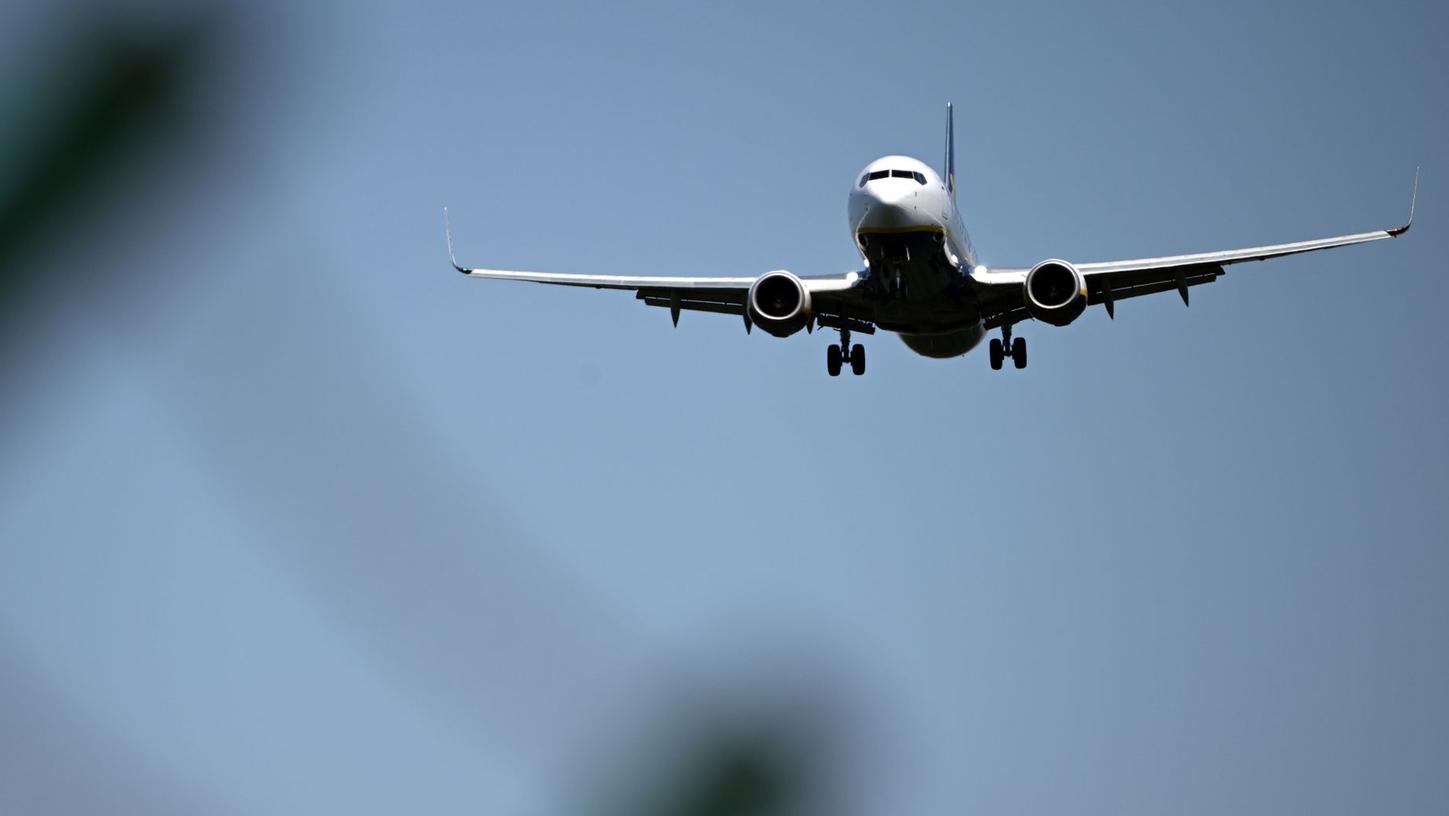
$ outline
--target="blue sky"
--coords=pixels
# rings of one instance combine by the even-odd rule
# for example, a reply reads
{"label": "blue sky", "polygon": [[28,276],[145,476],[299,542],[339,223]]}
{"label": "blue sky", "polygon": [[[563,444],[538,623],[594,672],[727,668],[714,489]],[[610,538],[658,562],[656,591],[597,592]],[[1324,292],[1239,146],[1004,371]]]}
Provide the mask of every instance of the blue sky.
{"label": "blue sky", "polygon": [[[110,197],[47,235],[38,273],[58,279],[101,262],[108,272],[45,303],[14,366],[0,478],[0,683],[18,690],[0,709],[0,802],[25,810],[308,812],[595,812],[597,780],[636,775],[694,707],[745,720],[776,709],[832,723],[807,754],[824,756],[830,812],[1442,812],[1449,804],[1449,627],[1444,237],[1446,8],[1430,3],[587,6],[321,4],[234,12],[195,111],[207,124],[196,148],[123,168]],[[857,268],[844,213],[850,181],[876,155],[901,152],[939,163],[945,101],[955,101],[964,218],[986,263],[1028,265],[1047,256],[1089,261],[1295,240],[1389,226],[1403,220],[1415,165],[1424,166],[1416,228],[1402,240],[1235,268],[1184,306],[1171,294],[1093,310],[1066,329],[1027,324],[1031,368],[990,372],[984,353],[946,362],[918,358],[888,334],[867,338],[872,370],[862,379],[824,375],[825,336],[746,336],[737,319],[646,309],[627,295],[465,280],[447,268],[440,209],[449,205],[461,260],[510,268],[625,274],[839,273]],[[34,39],[75,9],[17,8],[3,12],[7,66],[46,64]],[[123,10],[165,18],[169,6],[149,2]]]}

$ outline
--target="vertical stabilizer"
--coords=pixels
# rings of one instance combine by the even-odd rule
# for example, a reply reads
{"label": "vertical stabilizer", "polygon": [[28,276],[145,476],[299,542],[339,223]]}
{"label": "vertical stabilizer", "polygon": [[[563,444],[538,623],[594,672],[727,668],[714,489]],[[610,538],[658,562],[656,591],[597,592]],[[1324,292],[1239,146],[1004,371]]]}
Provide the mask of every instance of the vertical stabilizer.
{"label": "vertical stabilizer", "polygon": [[956,187],[954,161],[954,116],[952,103],[948,102],[947,107],[948,119],[947,123],[945,148],[944,171],[948,192],[954,201],[956,193]]}

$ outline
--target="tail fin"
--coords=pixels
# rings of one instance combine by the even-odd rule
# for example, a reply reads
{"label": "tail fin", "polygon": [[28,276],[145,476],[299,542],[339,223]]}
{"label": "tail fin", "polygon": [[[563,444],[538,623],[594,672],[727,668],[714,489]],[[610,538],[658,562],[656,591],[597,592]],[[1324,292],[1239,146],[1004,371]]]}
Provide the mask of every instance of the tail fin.
{"label": "tail fin", "polygon": [[948,192],[954,201],[956,192],[954,161],[954,116],[952,103],[948,102],[947,107],[948,116],[945,147],[944,171]]}

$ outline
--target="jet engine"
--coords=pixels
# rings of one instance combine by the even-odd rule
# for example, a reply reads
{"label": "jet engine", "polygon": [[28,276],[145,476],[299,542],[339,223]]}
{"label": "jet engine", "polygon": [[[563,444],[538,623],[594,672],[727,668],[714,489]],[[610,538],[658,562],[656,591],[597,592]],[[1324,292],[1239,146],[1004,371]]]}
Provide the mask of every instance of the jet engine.
{"label": "jet engine", "polygon": [[781,270],[767,273],[758,278],[749,289],[746,305],[751,322],[777,337],[786,337],[797,332],[805,326],[811,315],[811,303],[810,292],[799,278],[787,271]]}
{"label": "jet engine", "polygon": [[1031,316],[1037,320],[1056,326],[1066,326],[1082,314],[1087,306],[1087,288],[1084,276],[1070,263],[1059,260],[1047,260],[1038,264],[1029,271],[1024,281],[1024,301]]}

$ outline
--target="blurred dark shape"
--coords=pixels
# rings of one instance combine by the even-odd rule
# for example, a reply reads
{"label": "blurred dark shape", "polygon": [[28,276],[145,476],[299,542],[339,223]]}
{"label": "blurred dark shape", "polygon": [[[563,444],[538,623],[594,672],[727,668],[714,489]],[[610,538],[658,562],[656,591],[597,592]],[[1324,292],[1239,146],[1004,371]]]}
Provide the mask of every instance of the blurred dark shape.
{"label": "blurred dark shape", "polygon": [[803,794],[804,780],[791,762],[789,753],[779,740],[762,733],[724,733],[709,736],[695,749],[698,755],[682,779],[670,781],[662,800],[655,808],[645,808],[644,813],[708,816],[742,816],[746,814],[780,814],[796,812]]}
{"label": "blurred dark shape", "polygon": [[[691,672],[675,673],[657,691],[643,716],[647,733],[634,733],[638,718],[607,736],[611,742],[592,751],[597,784],[583,786],[596,794],[580,811],[605,816],[808,816],[827,813],[837,816],[871,810],[869,804],[853,801],[849,779],[878,758],[859,753],[871,743],[861,701],[849,691],[850,680],[807,647],[809,659],[782,657],[765,649],[729,656],[721,666],[708,672],[709,678]],[[765,673],[757,671],[761,663],[770,666]]]}
{"label": "blurred dark shape", "polygon": [[[190,10],[167,22],[114,17],[89,18],[47,50],[59,64],[36,67],[32,75],[55,79],[30,86],[34,99],[19,100],[21,108],[38,111],[38,121],[21,123],[35,131],[12,135],[5,149],[20,151],[10,166],[18,168],[12,178],[0,179],[0,350],[7,350],[16,340],[44,278],[24,260],[47,225],[76,212],[105,192],[106,184],[147,155],[167,155],[199,117],[187,104],[222,28],[214,9]],[[94,268],[75,271],[74,286],[90,282],[106,267],[98,262]]]}
{"label": "blurred dark shape", "polygon": [[601,797],[602,807],[585,807],[584,812],[615,816],[788,816],[817,812],[810,807],[814,785],[803,761],[805,746],[794,744],[800,735],[782,733],[779,726],[750,722],[700,730],[686,729],[670,734],[665,743],[649,742],[635,759],[636,769],[615,769],[606,783],[615,786],[629,780],[630,786]]}

